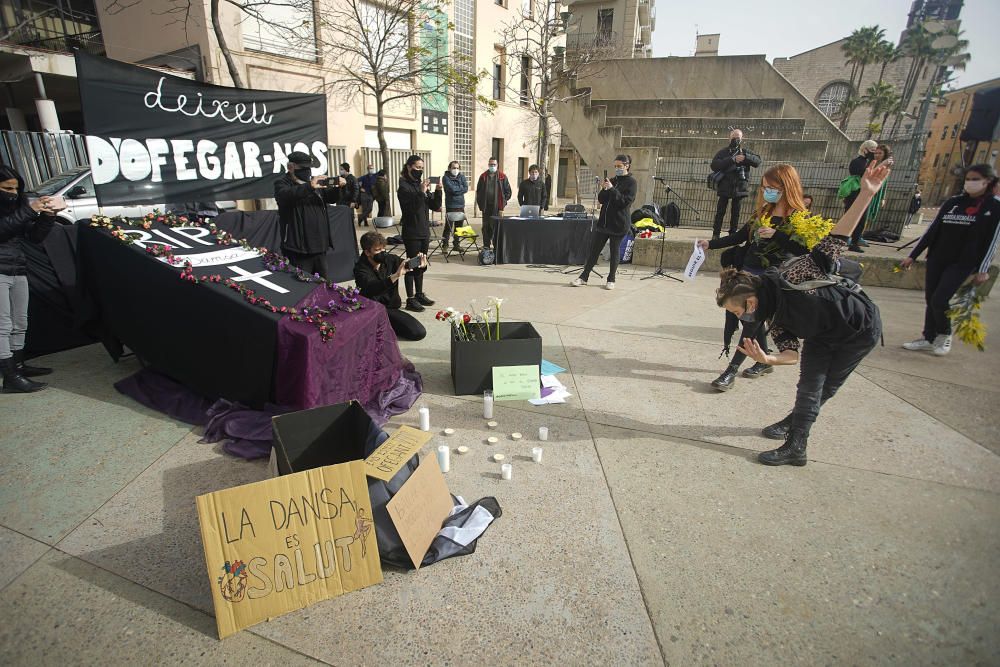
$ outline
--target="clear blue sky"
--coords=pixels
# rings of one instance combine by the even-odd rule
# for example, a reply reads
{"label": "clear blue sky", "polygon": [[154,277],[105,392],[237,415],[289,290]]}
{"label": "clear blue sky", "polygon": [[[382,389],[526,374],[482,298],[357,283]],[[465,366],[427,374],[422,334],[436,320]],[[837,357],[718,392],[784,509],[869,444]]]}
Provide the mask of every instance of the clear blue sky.
{"label": "clear blue sky", "polygon": [[[652,35],[653,57],[693,55],[696,33],[720,33],[720,55],[766,54],[769,61],[776,57],[788,57],[840,39],[860,26],[877,24],[886,29],[886,37],[896,43],[905,24],[911,0],[838,0],[834,2],[815,0],[713,0],[709,2],[678,3],[671,0],[657,0],[656,5],[656,28]],[[965,72],[959,72],[955,87],[969,85],[1000,76],[1000,0],[966,0],[961,13],[963,37],[969,41],[969,53],[973,56]]]}

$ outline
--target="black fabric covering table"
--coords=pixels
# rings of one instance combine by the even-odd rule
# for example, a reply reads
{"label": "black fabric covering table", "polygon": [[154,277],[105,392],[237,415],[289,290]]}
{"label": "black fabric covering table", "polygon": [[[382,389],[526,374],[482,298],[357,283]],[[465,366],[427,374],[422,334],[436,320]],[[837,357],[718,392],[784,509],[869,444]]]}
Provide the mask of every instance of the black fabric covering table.
{"label": "black fabric covering table", "polygon": [[501,264],[546,264],[581,265],[585,263],[591,242],[591,226],[594,219],[566,219],[562,218],[548,219],[540,218],[516,219],[506,218],[497,219],[496,263]]}
{"label": "black fabric covering table", "polygon": [[[80,222],[79,228],[79,265],[81,278],[108,340],[116,340],[132,349],[144,364],[176,380],[203,396],[224,398],[257,407],[272,401],[279,318],[283,316],[248,304],[239,293],[220,284],[193,285],[179,279],[180,269],[156,260],[137,245],[123,245],[103,229],[90,227],[88,222]],[[280,273],[267,276],[267,280],[289,291],[283,295],[250,282],[244,283],[277,306],[293,306],[314,290],[314,284],[300,282],[289,274]],[[235,276],[231,265],[255,272],[263,270],[260,258],[195,268],[195,275]],[[157,223],[152,229],[176,237],[175,230]],[[116,359],[120,350],[108,349]]]}
{"label": "black fabric covering table", "polygon": [[[353,267],[359,255],[358,246],[355,235],[353,210],[347,206],[328,206],[330,231],[334,249],[327,252],[327,267],[329,279],[338,282],[353,281]],[[281,253],[281,231],[277,210],[251,212],[235,211],[224,213],[214,219],[216,224],[230,233],[236,238],[245,238],[255,247],[264,247]]]}

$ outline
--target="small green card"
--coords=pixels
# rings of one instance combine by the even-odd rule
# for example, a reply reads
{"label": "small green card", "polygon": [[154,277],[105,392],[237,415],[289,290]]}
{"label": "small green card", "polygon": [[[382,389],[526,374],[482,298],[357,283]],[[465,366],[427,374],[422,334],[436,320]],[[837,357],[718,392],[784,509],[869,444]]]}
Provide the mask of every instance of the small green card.
{"label": "small green card", "polygon": [[493,367],[492,371],[494,399],[498,401],[509,400],[527,400],[540,398],[540,378],[538,365],[525,365],[523,366],[503,366]]}

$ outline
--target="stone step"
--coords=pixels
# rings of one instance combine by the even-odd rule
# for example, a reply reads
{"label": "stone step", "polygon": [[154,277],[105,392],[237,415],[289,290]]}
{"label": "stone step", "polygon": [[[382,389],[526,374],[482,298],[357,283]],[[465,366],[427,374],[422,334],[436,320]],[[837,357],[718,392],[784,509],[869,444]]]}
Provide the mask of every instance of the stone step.
{"label": "stone step", "polygon": [[[723,137],[675,137],[653,136],[631,136],[623,134],[620,145],[624,148],[641,147],[658,147],[660,157],[680,157],[705,156],[705,160],[711,160],[715,153],[725,147],[727,143]],[[828,142],[824,140],[766,139],[755,139],[747,143],[748,147],[768,162],[780,162],[823,161],[827,150]]]}
{"label": "stone step", "polygon": [[741,128],[746,137],[791,138],[799,138],[805,127],[805,119],[762,118],[669,117],[665,116],[626,116],[607,116],[604,124],[611,126],[621,126],[625,135],[655,136],[659,135],[676,136],[692,136],[705,135],[726,138],[731,128]]}
{"label": "stone step", "polygon": [[783,117],[784,100],[780,98],[750,99],[704,98],[683,98],[678,99],[609,100],[605,99],[592,99],[590,105],[606,107],[608,116],[690,117],[731,118],[779,118]]}

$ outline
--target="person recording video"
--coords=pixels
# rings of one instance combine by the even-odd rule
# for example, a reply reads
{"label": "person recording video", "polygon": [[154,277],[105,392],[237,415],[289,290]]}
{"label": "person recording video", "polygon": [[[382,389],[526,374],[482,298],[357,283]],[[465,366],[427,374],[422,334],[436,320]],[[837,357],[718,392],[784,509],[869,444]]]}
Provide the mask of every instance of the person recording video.
{"label": "person recording video", "polygon": [[380,232],[371,231],[361,235],[360,242],[362,254],[357,261],[353,271],[357,287],[363,296],[379,303],[386,308],[390,324],[397,337],[404,340],[419,341],[426,337],[426,329],[421,323],[408,313],[401,310],[402,303],[399,291],[399,279],[417,268],[424,270],[427,266],[427,259],[422,253],[414,260],[406,260],[386,251],[386,239]]}
{"label": "person recording video", "polygon": [[282,253],[297,267],[307,274],[327,278],[326,252],[333,248],[328,215],[327,204],[337,204],[336,196],[328,187],[330,179],[325,175],[313,175],[312,169],[318,166],[318,162],[305,152],[295,151],[288,155],[287,172],[274,183],[275,199],[278,205]]}
{"label": "person recording video", "polygon": [[593,231],[593,239],[587,262],[581,275],[572,281],[571,286],[585,286],[605,243],[610,243],[610,265],[605,288],[612,291],[615,287],[616,272],[620,258],[620,248],[622,240],[628,231],[630,224],[629,213],[637,192],[637,183],[630,173],[631,157],[627,155],[616,155],[613,165],[615,176],[609,179],[606,175],[601,184],[598,199],[602,205],[598,220]]}
{"label": "person recording video", "polygon": [[718,198],[716,214],[713,224],[713,238],[720,237],[722,224],[727,208],[731,201],[730,235],[734,234],[739,226],[742,199],[749,195],[750,169],[761,165],[761,158],[743,145],[743,132],[739,129],[733,129],[730,133],[730,144],[716,154],[711,163],[711,171],[724,174],[716,187]]}
{"label": "person recording video", "polygon": [[[424,161],[419,155],[411,155],[407,160],[400,177],[396,195],[402,209],[400,221],[406,254],[409,259],[425,256],[429,250],[430,232],[429,211],[440,211],[442,200],[442,190],[431,184],[430,179],[424,179]],[[434,305],[434,301],[425,294],[423,284],[426,262],[406,274],[404,281],[407,295],[406,309],[416,312],[424,311],[425,307]]]}

